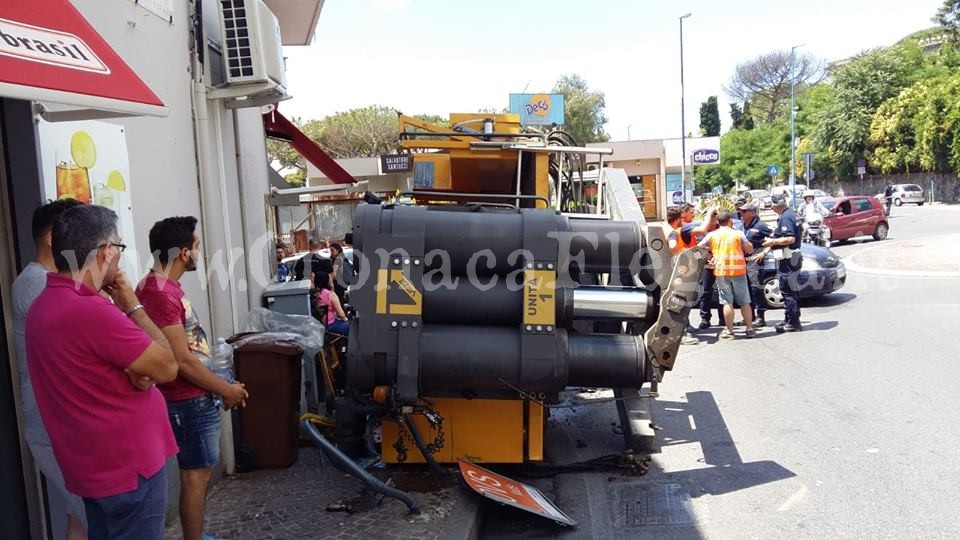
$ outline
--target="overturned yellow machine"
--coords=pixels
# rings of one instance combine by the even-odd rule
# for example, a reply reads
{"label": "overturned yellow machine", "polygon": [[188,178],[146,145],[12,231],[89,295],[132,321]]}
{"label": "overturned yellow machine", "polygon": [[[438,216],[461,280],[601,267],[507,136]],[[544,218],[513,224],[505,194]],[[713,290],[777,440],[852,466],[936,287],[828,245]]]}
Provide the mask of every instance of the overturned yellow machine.
{"label": "overturned yellow machine", "polygon": [[[347,453],[362,454],[370,416],[382,418],[381,455],[386,463],[451,462],[464,458],[476,462],[513,463],[544,460],[544,433],[550,404],[557,403],[566,387],[614,388],[627,445],[641,451],[649,441],[649,422],[637,391],[646,383],[657,383],[674,364],[703,261],[697,249],[672,258],[663,227],[647,224],[623,170],[602,167],[609,149],[580,146],[562,130],[534,131],[521,126],[519,115],[452,114],[447,128],[400,115],[402,146],[412,157],[412,191],[397,199],[409,204],[361,204],[355,212],[353,238],[356,278],[349,294],[357,315],[351,324],[343,386],[335,401],[337,445]],[[594,170],[587,170],[587,155],[598,156]]]}

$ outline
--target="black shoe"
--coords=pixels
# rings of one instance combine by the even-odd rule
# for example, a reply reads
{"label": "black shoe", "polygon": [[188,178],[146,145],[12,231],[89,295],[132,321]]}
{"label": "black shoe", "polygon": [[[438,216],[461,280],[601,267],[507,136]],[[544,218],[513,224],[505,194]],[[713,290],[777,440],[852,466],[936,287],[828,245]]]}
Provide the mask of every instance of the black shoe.
{"label": "black shoe", "polygon": [[766,324],[764,319],[761,318],[756,320],[753,324],[754,328],[761,328],[766,327]]}
{"label": "black shoe", "polygon": [[777,333],[792,332],[798,332],[803,330],[801,324],[793,324],[781,322],[775,325],[775,329]]}
{"label": "black shoe", "polygon": [[711,327],[711,323],[709,321],[703,320],[698,324],[698,329],[702,330],[707,329]]}

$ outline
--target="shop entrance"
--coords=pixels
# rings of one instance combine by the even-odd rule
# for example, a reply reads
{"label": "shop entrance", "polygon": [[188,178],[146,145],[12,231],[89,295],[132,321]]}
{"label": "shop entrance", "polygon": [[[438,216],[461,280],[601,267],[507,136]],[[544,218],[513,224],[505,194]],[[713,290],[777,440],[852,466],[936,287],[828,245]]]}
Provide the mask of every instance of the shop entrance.
{"label": "shop entrance", "polygon": [[[0,522],[3,526],[3,536],[7,538],[30,538],[27,499],[23,479],[23,468],[17,417],[18,404],[15,397],[14,361],[11,357],[7,331],[0,331],[0,477],[3,488],[0,492]],[[11,214],[10,201],[5,195],[11,186],[7,169],[8,147],[4,144],[6,128],[4,108],[0,106],[0,183],[0,217],[2,234],[7,234],[9,224],[5,218]],[[9,282],[4,278],[5,272],[0,271],[0,328],[6,329],[9,315],[5,307],[9,298]],[[0,248],[0,264],[7,268],[13,268],[10,259],[12,252]],[[0,246],[8,246],[7,238],[2,240]]]}
{"label": "shop entrance", "polygon": [[648,220],[656,220],[658,215],[657,198],[657,175],[637,175],[628,177],[638,201],[643,209],[644,217]]}

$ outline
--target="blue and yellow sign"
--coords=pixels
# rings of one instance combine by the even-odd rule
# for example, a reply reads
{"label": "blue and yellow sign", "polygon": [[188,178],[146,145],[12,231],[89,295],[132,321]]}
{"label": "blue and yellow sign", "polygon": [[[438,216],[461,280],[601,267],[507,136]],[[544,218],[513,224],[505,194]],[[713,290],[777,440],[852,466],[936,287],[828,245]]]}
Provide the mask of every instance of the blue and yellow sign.
{"label": "blue and yellow sign", "polygon": [[510,94],[510,112],[521,116],[521,125],[564,125],[564,99],[562,94],[541,94]]}

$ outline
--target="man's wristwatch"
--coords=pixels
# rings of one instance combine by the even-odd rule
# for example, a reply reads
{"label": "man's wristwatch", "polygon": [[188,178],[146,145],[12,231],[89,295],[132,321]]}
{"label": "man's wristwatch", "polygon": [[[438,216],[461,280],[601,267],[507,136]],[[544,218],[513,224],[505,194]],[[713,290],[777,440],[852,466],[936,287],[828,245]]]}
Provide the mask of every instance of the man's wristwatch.
{"label": "man's wristwatch", "polygon": [[129,318],[135,313],[140,310],[144,309],[144,306],[142,304],[138,304],[123,313]]}

